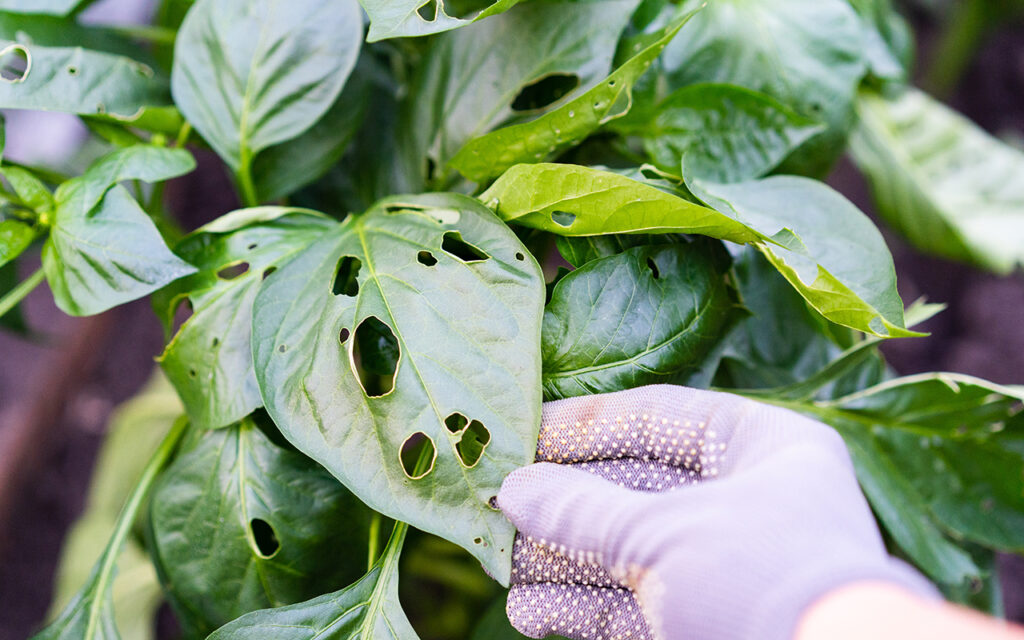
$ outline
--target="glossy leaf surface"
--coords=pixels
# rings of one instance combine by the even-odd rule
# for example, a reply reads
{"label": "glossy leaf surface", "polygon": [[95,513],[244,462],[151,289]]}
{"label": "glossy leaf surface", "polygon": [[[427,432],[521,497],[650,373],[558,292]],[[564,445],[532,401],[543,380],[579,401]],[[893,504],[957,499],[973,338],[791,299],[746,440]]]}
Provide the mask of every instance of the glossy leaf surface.
{"label": "glossy leaf surface", "polygon": [[801,115],[767,95],[733,85],[719,84],[701,84],[682,88],[674,92],[661,103],[651,124],[641,130],[645,148],[655,164],[672,175],[680,175],[684,166],[687,175],[719,182],[732,182],[759,177],[772,169],[801,144],[824,129],[823,125]]}
{"label": "glossy leaf surface", "polygon": [[[278,270],[262,287],[254,306],[253,348],[257,377],[269,413],[292,444],[325,466],[369,506],[380,512],[456,542],[478,557],[497,580],[507,582],[513,530],[507,520],[487,504],[508,472],[533,460],[540,410],[540,329],[544,290],[539,266],[510,230],[476,201],[453,193],[391,198],[346,221]],[[481,460],[470,468],[459,459],[456,448],[463,435],[448,428],[445,420],[455,413],[481,422],[491,437]],[[397,358],[391,360],[391,380],[367,379],[362,333],[370,325],[388,334]],[[430,443],[436,456],[432,468],[416,479],[403,468],[400,454],[409,440]]]}
{"label": "glossy leaf surface", "polygon": [[325,470],[301,454],[283,448],[274,443],[249,419],[231,428],[202,433],[192,448],[181,453],[161,478],[152,500],[151,511],[155,563],[177,609],[193,627],[206,633],[252,610],[293,604],[355,580],[365,567],[368,515],[366,509]]}
{"label": "glossy leaf surface", "polygon": [[188,12],[176,40],[172,88],[177,107],[234,171],[249,165],[259,151],[295,137],[314,125],[333,104],[355,63],[362,40],[362,18],[356,0],[198,0]]}
{"label": "glossy leaf surface", "polygon": [[994,138],[973,123],[919,91],[910,89],[893,101],[868,93],[862,94],[858,102],[859,125],[851,141],[854,158],[870,182],[877,207],[884,219],[922,251],[974,264],[1004,274],[1024,263],[1024,180],[1024,153]]}
{"label": "glossy leaf surface", "polygon": [[228,624],[210,635],[208,640],[419,640],[403,611],[398,596],[398,562],[406,526],[400,523],[401,530],[393,536],[380,560],[357,582],[337,592],[329,593],[305,602],[289,606],[252,612]]}
{"label": "glossy leaf surface", "polygon": [[[611,67],[615,44],[638,0],[590,0],[582,4],[563,0],[525,3],[500,16],[439,36],[428,50],[424,62],[413,79],[400,124],[408,136],[402,140],[405,156],[412,162],[426,164],[428,157],[435,168],[443,168],[467,142],[509,122],[518,115],[529,115],[567,102],[574,93],[542,92],[537,101],[516,110],[512,108],[521,92],[529,86],[537,87],[547,78],[560,78],[575,87],[588,88],[606,76]],[[416,165],[415,170],[425,181],[433,178],[428,167]]]}
{"label": "glossy leaf surface", "polygon": [[542,339],[544,396],[547,400],[633,388],[647,384],[666,383],[683,384],[704,365],[705,360],[738,317],[738,303],[724,280],[729,258],[720,245],[703,239],[685,243],[635,247],[613,256],[593,260],[562,278],[555,287],[545,312]]}
{"label": "glossy leaf surface", "polygon": [[562,235],[669,232],[694,233],[757,246],[811,305],[831,321],[883,337],[918,335],[904,328],[902,304],[895,287],[895,271],[885,243],[869,219],[844,198],[821,183],[807,179],[784,176],[726,186],[693,180],[688,185],[713,208],[698,204],[641,181],[610,172],[575,165],[541,164],[513,166],[480,197],[507,221]]}
{"label": "glossy leaf surface", "polygon": [[442,32],[461,27],[508,10],[521,0],[498,0],[488,5],[484,9],[466,17],[459,17],[447,14],[444,3],[439,1],[425,0],[359,0],[370,19],[370,28],[366,41],[373,42],[391,38],[421,36]]}
{"label": "glossy leaf surface", "polygon": [[529,122],[502,128],[474,139],[467,143],[451,161],[451,165],[469,179],[481,182],[499,175],[514,164],[547,159],[575,145],[602,125],[625,114],[631,106],[633,84],[641,77],[693,14],[685,14],[672,22],[653,37],[653,42],[639,51],[602,81],[575,99]]}
{"label": "glossy leaf surface", "polygon": [[131,148],[117,151],[99,160],[82,176],[62,184],[55,194],[56,205],[51,231],[43,250],[43,267],[58,307],[72,315],[91,315],[128,301],[142,297],[179,278],[195,271],[194,267],[182,261],[167,248],[159,232],[149,217],[122,186],[115,186],[118,181],[129,179],[162,180],[187,172],[195,166],[191,156],[183,150],[151,149],[143,152]]}
{"label": "glossy leaf surface", "polygon": [[275,207],[265,207],[232,212],[197,230],[178,243],[175,250],[178,255],[199,269],[198,273],[178,281],[159,292],[154,303],[166,329],[170,330],[178,304],[187,296],[193,312],[166,347],[158,360],[182,397],[193,424],[202,429],[222,427],[242,419],[262,404],[252,364],[251,335],[253,301],[265,278],[337,223],[312,211]]}

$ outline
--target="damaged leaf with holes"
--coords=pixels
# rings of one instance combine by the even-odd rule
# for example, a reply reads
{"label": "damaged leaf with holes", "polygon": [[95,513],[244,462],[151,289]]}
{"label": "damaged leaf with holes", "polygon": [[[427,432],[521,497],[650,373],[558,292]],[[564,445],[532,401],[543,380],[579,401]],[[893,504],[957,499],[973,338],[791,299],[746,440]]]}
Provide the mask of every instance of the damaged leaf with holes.
{"label": "damaged leaf with holes", "polygon": [[[174,247],[178,256],[199,268],[197,273],[173,283],[154,295],[154,307],[171,339],[158,360],[177,390],[194,425],[202,429],[222,427],[238,421],[262,405],[252,362],[251,339],[253,302],[264,281],[281,265],[336,225],[334,221],[313,211],[276,207],[265,207],[238,211],[226,215],[186,236]],[[172,335],[177,315],[186,305],[192,313]]]}
{"label": "damaged leaf with holes", "polygon": [[272,425],[248,419],[225,429],[194,433],[194,442],[180,454],[162,478],[153,495],[150,510],[151,550],[160,578],[180,619],[193,634],[204,635],[250,611],[300,602],[357,579],[363,572],[368,543],[369,511],[324,469],[279,441]]}
{"label": "damaged leaf with holes", "polygon": [[[253,345],[257,376],[268,412],[291,442],[326,467],[368,505],[386,515],[449,539],[472,551],[498,580],[507,581],[513,529],[489,503],[507,472],[532,460],[540,418],[540,317],[544,288],[539,266],[518,239],[493,213],[471,198],[451,193],[384,199],[366,212],[351,216],[278,270],[262,287],[254,304]],[[469,423],[453,431],[446,422],[456,413]],[[428,461],[424,471],[413,473],[418,456]]]}

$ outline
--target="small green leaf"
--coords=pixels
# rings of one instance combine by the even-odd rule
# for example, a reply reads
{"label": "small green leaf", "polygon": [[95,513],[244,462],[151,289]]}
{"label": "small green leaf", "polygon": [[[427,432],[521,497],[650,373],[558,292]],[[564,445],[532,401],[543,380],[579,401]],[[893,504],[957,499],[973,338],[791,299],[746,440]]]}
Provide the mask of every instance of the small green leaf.
{"label": "small green leaf", "polygon": [[497,176],[515,164],[539,161],[553,156],[571,147],[606,123],[625,114],[631,106],[633,84],[640,78],[693,14],[689,13],[677,18],[657,33],[654,40],[599,83],[572,101],[529,122],[502,128],[469,141],[450,161],[450,165],[469,179],[481,182]]}
{"label": "small green leaf", "polygon": [[152,553],[172,602],[191,627],[205,634],[253,610],[296,603],[358,578],[365,566],[369,512],[316,462],[272,442],[250,418],[230,428],[202,433],[192,448],[181,453],[162,476],[151,500]]}
{"label": "small green leaf", "polygon": [[[540,267],[511,231],[477,201],[454,193],[387,198],[363,214],[353,215],[282,267],[262,287],[254,304],[253,349],[256,374],[267,410],[293,445],[326,467],[372,509],[453,541],[473,553],[497,580],[508,582],[513,528],[489,503],[507,472],[533,461],[540,411],[540,329],[544,290]],[[460,461],[456,449],[464,431],[453,432],[445,422],[455,413],[480,422],[491,437],[481,460],[473,466]],[[384,376],[379,375],[381,351],[366,353],[362,331],[387,335],[384,345],[399,352]],[[422,474],[413,474],[401,461],[420,444],[435,451],[434,463]]]}
{"label": "small green leaf", "polygon": [[718,182],[732,182],[759,177],[774,168],[795,149],[813,136],[824,131],[824,126],[799,114],[770,96],[734,85],[702,84],[682,88],[674,92],[660,104],[650,125],[638,131],[642,136],[646,150],[658,168],[678,176],[683,165],[688,175]]}
{"label": "small green leaf", "polygon": [[[615,45],[639,0],[590,0],[584,3],[562,0],[524,3],[506,14],[436,37],[412,81],[399,123],[403,160],[413,165],[410,170],[424,184],[439,177],[431,172],[443,170],[465,143],[494,129],[561,104],[598,83],[610,71]],[[524,101],[523,94],[533,97]]]}
{"label": "small green leaf", "polygon": [[859,126],[850,141],[855,161],[869,179],[877,207],[884,220],[922,251],[970,263],[1004,274],[1024,263],[1024,183],[1018,178],[1024,171],[1024,153],[994,138],[973,123],[919,91],[909,89],[892,101],[865,91],[858,101]]}
{"label": "small green leaf", "polygon": [[370,28],[367,37],[369,43],[391,38],[422,36],[452,30],[504,12],[517,4],[521,0],[496,0],[484,9],[464,18],[455,17],[447,14],[443,0],[359,0],[370,20]]}
{"label": "small green leaf", "polygon": [[[716,0],[697,13],[688,29],[690,37],[673,40],[662,56],[666,84],[673,89],[697,83],[724,83],[738,85],[770,95],[804,116],[826,122],[829,130],[808,140],[786,163],[790,173],[823,174],[844,149],[846,135],[854,120],[853,104],[857,88],[867,69],[862,20],[845,0],[775,0],[771,2],[751,2],[747,0]],[[699,7],[705,0],[689,0],[682,5],[684,10]]]}
{"label": "small green leaf", "polygon": [[262,405],[253,367],[250,343],[253,301],[264,279],[276,269],[336,224],[314,211],[267,207],[233,212],[186,236],[175,247],[176,254],[198,268],[198,273],[173,283],[154,296],[154,303],[167,331],[172,326],[177,305],[187,297],[194,312],[166,347],[159,361],[181,396],[193,424],[202,429],[222,427],[238,421]]}
{"label": "small green leaf", "polygon": [[38,214],[52,213],[55,207],[54,198],[49,188],[30,170],[18,166],[6,165],[0,168],[0,173],[11,185],[15,193],[24,205]]}
{"label": "small green leaf", "polygon": [[398,559],[408,526],[399,522],[380,560],[357,582],[337,592],[326,594],[303,603],[249,613],[226,625],[209,636],[209,640],[419,640],[402,609],[398,594]]}
{"label": "small green leaf", "polygon": [[263,150],[298,136],[317,122],[334,103],[357,59],[362,39],[362,17],[356,0],[198,0],[190,9],[177,36],[171,86],[176,103],[186,118],[234,171],[247,171],[256,155]]}
{"label": "small green leaf", "polygon": [[131,492],[117,520],[113,534],[86,582],[54,621],[31,639],[36,640],[120,640],[114,617],[112,592],[118,556],[131,530],[133,524],[158,474],[168,462],[183,434],[187,425],[184,421],[178,421],[170,430],[144,468],[140,478]]}
{"label": "small green leaf", "polygon": [[574,165],[538,164],[513,166],[479,197],[505,220],[562,235],[585,236],[612,233],[694,233],[756,246],[817,311],[833,322],[882,337],[921,335],[904,328],[902,303],[895,288],[895,269],[883,239],[868,218],[840,195],[824,185],[808,179],[784,176],[723,186],[694,180],[687,185],[714,208],[696,204],[675,194],[619,174]]}
{"label": "small green leaf", "polygon": [[22,253],[31,243],[36,235],[34,230],[31,226],[15,220],[0,220],[0,267],[4,266]]}
{"label": "small green leaf", "polygon": [[542,336],[543,382],[546,400],[621,390],[654,383],[686,384],[690,376],[700,371],[709,355],[738,318],[739,306],[724,277],[729,260],[719,243],[702,239],[686,243],[635,247],[617,255],[593,260],[562,278],[555,287],[545,312]]}
{"label": "small green leaf", "polygon": [[128,301],[142,297],[185,275],[195,272],[195,268],[181,260],[168,249],[153,222],[122,186],[114,186],[118,181],[128,179],[164,180],[190,170],[195,165],[187,152],[153,147],[135,147],[116,151],[100,159],[82,176],[63,183],[56,193],[56,209],[50,234],[43,249],[43,267],[58,307],[71,315],[91,315]]}

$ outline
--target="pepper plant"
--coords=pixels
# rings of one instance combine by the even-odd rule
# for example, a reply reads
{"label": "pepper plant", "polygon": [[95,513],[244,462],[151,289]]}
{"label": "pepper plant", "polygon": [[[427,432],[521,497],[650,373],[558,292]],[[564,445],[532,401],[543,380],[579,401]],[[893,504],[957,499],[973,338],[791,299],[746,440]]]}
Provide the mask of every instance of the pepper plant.
{"label": "pepper plant", "polygon": [[[496,583],[508,585],[514,529],[492,503],[506,473],[533,461],[542,401],[665,383],[725,389],[804,412],[833,426],[846,438],[863,487],[893,551],[919,566],[952,599],[999,611],[993,553],[1024,551],[1024,391],[949,372],[898,377],[877,349],[885,339],[928,339],[914,327],[941,307],[900,300],[892,258],[874,222],[821,180],[847,149],[871,184],[881,219],[919,249],[1006,274],[1024,261],[1024,156],[908,84],[912,37],[887,0],[683,0],[458,0],[162,0],[150,27],[112,29],[77,23],[83,0],[0,0],[0,107],[76,113],[103,151],[76,177],[4,160],[0,238],[0,307],[7,327],[18,330],[18,302],[45,279],[60,310],[82,317],[149,295],[168,336],[158,360],[184,407],[128,496],[104,552],[81,589],[38,638],[118,638],[113,592],[119,553],[127,540],[144,546],[187,638],[288,638],[441,638],[414,593],[399,600],[400,558],[410,525],[424,541],[419,558],[443,573],[454,548],[469,553]],[[164,183],[195,170],[194,153],[217,157],[234,181],[240,207],[186,234],[165,204]],[[449,624],[449,637],[495,638],[511,632],[498,609]],[[28,271],[38,249],[42,268],[19,281],[14,270]]]}

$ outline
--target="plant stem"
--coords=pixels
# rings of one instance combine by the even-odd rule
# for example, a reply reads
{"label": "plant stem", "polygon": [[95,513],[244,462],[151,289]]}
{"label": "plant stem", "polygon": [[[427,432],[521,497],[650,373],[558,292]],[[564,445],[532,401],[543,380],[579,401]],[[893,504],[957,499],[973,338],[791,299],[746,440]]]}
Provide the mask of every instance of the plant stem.
{"label": "plant stem", "polygon": [[922,86],[939,99],[947,98],[957,84],[973,58],[982,38],[990,27],[991,21],[986,5],[987,0],[966,0],[958,4],[949,18],[922,82]]}
{"label": "plant stem", "polygon": [[98,621],[98,609],[105,600],[104,596],[109,582],[113,579],[116,561],[121,549],[129,534],[141,507],[147,497],[156,477],[169,461],[188,425],[187,421],[179,420],[173,425],[148,462],[119,515],[114,531],[100,560],[95,569],[95,593],[98,594],[89,607],[87,632],[84,637],[93,637],[93,632]]}
{"label": "plant stem", "polygon": [[253,207],[258,206],[259,202],[252,176],[251,166],[252,164],[252,158],[248,148],[242,147],[240,155],[240,164],[237,176],[241,198],[245,207]]}
{"label": "plant stem", "polygon": [[192,131],[192,127],[189,121],[185,121],[181,127],[178,133],[175,144],[176,147],[181,148],[185,146]]}
{"label": "plant stem", "polygon": [[178,31],[170,28],[147,25],[130,26],[120,25],[111,25],[103,27],[104,29],[132,38],[158,44],[173,45]]}
{"label": "plant stem", "polygon": [[368,551],[367,570],[371,570],[377,559],[379,548],[379,540],[381,521],[382,518],[379,512],[374,511],[370,523],[368,537]]}
{"label": "plant stem", "polygon": [[14,307],[42,282],[45,276],[43,269],[40,267],[39,269],[5,295],[0,298],[0,317],[4,316],[7,312],[11,311]]}

